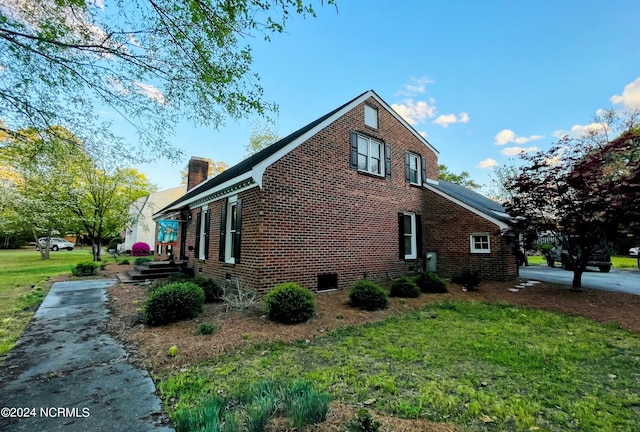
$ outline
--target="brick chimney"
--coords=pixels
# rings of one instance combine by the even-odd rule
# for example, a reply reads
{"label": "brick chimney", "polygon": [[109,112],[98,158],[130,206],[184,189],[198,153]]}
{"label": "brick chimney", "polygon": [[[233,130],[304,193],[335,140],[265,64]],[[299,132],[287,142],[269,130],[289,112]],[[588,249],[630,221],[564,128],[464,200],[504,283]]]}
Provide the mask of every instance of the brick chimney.
{"label": "brick chimney", "polygon": [[199,184],[206,180],[208,176],[208,171],[209,165],[208,161],[198,157],[191,157],[188,164],[187,187],[187,191],[192,189]]}

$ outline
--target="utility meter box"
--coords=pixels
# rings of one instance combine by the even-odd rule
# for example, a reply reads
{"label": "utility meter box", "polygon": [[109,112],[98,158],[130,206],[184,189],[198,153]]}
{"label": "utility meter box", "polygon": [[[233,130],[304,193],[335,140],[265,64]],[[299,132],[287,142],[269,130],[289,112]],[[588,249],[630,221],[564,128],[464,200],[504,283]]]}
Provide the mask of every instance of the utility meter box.
{"label": "utility meter box", "polygon": [[429,272],[436,272],[437,270],[437,253],[435,252],[427,252],[425,255],[425,263],[426,271]]}

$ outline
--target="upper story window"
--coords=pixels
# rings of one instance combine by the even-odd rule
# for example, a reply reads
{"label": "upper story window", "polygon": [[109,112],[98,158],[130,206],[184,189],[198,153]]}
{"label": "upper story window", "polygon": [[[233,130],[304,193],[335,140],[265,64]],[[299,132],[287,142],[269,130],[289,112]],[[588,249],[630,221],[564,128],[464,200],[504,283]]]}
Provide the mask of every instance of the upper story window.
{"label": "upper story window", "polygon": [[378,109],[370,105],[365,104],[364,109],[364,121],[366,126],[377,129],[378,127]]}
{"label": "upper story window", "polygon": [[490,239],[488,233],[475,233],[470,235],[470,247],[471,253],[490,253]]}
{"label": "upper story window", "polygon": [[384,148],[382,143],[373,139],[358,135],[358,168],[359,170],[382,176],[384,175],[384,166],[383,162],[384,152]]}
{"label": "upper story window", "polygon": [[405,180],[411,184],[419,186],[422,186],[423,182],[426,181],[426,159],[417,154],[409,152],[405,152]]}

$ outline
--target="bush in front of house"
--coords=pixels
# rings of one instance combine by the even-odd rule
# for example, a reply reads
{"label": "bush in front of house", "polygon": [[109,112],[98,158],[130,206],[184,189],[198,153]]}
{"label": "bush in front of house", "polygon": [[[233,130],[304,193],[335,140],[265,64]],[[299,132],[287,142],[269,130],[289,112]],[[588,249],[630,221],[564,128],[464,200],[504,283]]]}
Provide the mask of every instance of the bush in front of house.
{"label": "bush in front of house", "polygon": [[431,272],[422,272],[416,276],[414,280],[419,287],[422,293],[447,293],[448,289],[446,281],[444,280],[435,273]]}
{"label": "bush in front of house", "polygon": [[152,325],[161,325],[197,317],[203,310],[205,296],[203,290],[199,286],[194,283],[188,282],[178,282],[165,285],[150,291],[144,306],[144,318],[146,323]]}
{"label": "bush in front of house", "polygon": [[364,279],[356,282],[349,293],[349,305],[352,307],[370,311],[388,308],[388,296],[384,289],[374,282],[369,280]]}
{"label": "bush in front of house", "polygon": [[73,276],[92,276],[97,274],[97,271],[100,266],[97,262],[88,261],[86,262],[81,262],[74,266],[73,266],[71,271]]}
{"label": "bush in front of house", "polygon": [[391,286],[390,295],[391,297],[412,298],[416,298],[421,295],[421,291],[418,285],[410,278],[406,276],[401,277],[393,280]]}
{"label": "bush in front of house", "polygon": [[137,257],[144,256],[148,256],[150,252],[150,246],[146,243],[142,242],[138,242],[134,244],[133,243],[131,250],[131,255]]}
{"label": "bush in front of house", "polygon": [[192,281],[203,289],[205,296],[205,303],[210,303],[222,301],[223,291],[222,287],[216,282],[212,279],[198,276],[192,279]]}
{"label": "bush in front of house", "polygon": [[308,290],[295,283],[284,283],[278,285],[265,296],[264,300],[265,310],[269,318],[274,321],[287,324],[295,324],[304,322],[308,320],[313,316],[316,307],[314,295]]}
{"label": "bush in front of house", "polygon": [[108,249],[111,250],[117,250],[119,244],[123,243],[125,241],[120,237],[115,237],[109,242]]}
{"label": "bush in front of house", "polygon": [[153,258],[147,257],[138,257],[134,260],[134,264],[136,265],[140,265],[146,262],[150,262],[153,261]]}
{"label": "bush in front of house", "polygon": [[466,270],[456,276],[452,277],[452,282],[463,286],[466,290],[475,291],[477,290],[482,280],[478,271]]}

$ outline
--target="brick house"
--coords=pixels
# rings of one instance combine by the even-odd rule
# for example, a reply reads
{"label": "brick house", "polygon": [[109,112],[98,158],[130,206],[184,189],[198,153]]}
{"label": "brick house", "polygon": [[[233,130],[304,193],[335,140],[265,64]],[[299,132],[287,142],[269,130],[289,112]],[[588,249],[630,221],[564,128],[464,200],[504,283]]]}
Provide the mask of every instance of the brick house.
{"label": "brick house", "polygon": [[[454,184],[437,180],[438,151],[373,91],[368,91],[213,178],[206,180],[207,162],[193,157],[190,162],[187,193],[154,215],[154,219],[177,219],[180,224],[178,240],[168,249],[176,258],[185,259],[196,274],[218,280],[234,277],[263,294],[279,283],[293,281],[312,290],[347,289],[357,280],[365,277],[381,283],[426,267],[446,277],[468,269],[479,270],[485,279],[504,280],[514,278],[518,272],[509,235],[509,219],[502,207],[487,198]],[[156,249],[156,259],[167,259],[166,249]]]}

